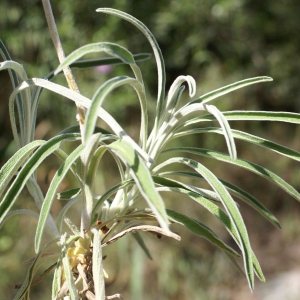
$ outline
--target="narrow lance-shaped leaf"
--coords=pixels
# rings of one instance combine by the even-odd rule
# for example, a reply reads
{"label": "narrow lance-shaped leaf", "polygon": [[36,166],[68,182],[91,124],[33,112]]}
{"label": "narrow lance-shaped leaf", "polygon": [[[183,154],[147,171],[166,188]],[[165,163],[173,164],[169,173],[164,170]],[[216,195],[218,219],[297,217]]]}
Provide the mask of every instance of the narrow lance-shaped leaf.
{"label": "narrow lance-shaped leaf", "polygon": [[98,43],[94,43],[83,46],[79,48],[74,51],[59,65],[54,74],[58,73],[64,69],[64,67],[68,66],[79,59],[81,57],[89,53],[102,52],[104,52],[114,57],[118,58],[125,63],[130,64],[135,64],[134,58],[133,57],[131,53],[125,48],[116,44],[112,43],[105,42],[102,42]]}
{"label": "narrow lance-shaped leaf", "polygon": [[80,158],[77,163],[76,167],[79,180],[82,191],[82,197],[84,202],[81,213],[81,229],[88,229],[90,223],[93,206],[94,195],[94,178],[87,178],[90,163],[96,150],[98,146],[101,135],[101,133],[95,133],[88,138],[85,142],[85,146],[84,150],[81,154]]}
{"label": "narrow lance-shaped leaf", "polygon": [[[257,111],[226,111],[222,114],[230,121],[238,121],[242,120],[249,121],[275,121],[291,123],[296,124],[300,124],[300,114],[296,113],[282,112]],[[214,116],[208,115],[203,115],[203,116],[196,118],[190,120],[186,122],[189,125],[193,124],[196,122],[202,121],[206,121],[215,120]]]}
{"label": "narrow lance-shaped leaf", "polygon": [[[280,223],[277,219],[263,204],[250,194],[236,186],[226,181],[219,178],[220,182],[234,195],[255,209],[275,226],[280,229],[281,229]],[[166,172],[160,173],[160,176],[173,175],[189,176],[197,178],[201,180],[204,180],[203,176],[195,172],[177,171],[168,171],[170,172]],[[208,199],[212,199],[205,195],[201,194]],[[177,188],[178,187],[182,188],[182,186],[178,184]],[[191,189],[186,189],[194,192],[196,192],[195,191]]]}
{"label": "narrow lance-shaped leaf", "polygon": [[108,147],[115,150],[116,154],[123,160],[125,164],[129,166],[131,175],[135,181],[142,195],[145,199],[150,207],[153,211],[161,227],[169,233],[168,220],[164,203],[161,197],[157,192],[154,185],[151,175],[148,169],[145,164],[134,149],[127,142],[120,140],[109,145]]}
{"label": "narrow lance-shaped leaf", "polygon": [[52,284],[52,299],[55,299],[61,287],[62,268],[62,266],[58,263],[54,272]]}
{"label": "narrow lance-shaped leaf", "polygon": [[[16,100],[18,110],[19,120],[19,124],[23,124],[20,127],[21,134],[25,135],[24,134],[24,130],[26,129],[25,124],[25,116],[24,111],[25,113],[24,107],[23,98],[21,94],[20,93],[17,97],[17,102]],[[4,44],[2,40],[0,38],[0,54],[4,60],[12,60],[9,53]],[[19,81],[17,73],[12,69],[8,69],[9,74],[13,88],[14,89],[19,85]],[[16,141],[17,145],[21,145],[20,141],[18,140]]]}
{"label": "narrow lance-shaped leaf", "polygon": [[235,203],[227,190],[221,182],[217,178],[214,174],[202,165],[196,161],[189,159],[181,157],[176,157],[168,160],[159,165],[153,172],[157,172],[157,170],[165,166],[176,163],[180,163],[186,165],[203,176],[213,189],[219,196],[228,214],[237,233],[237,236],[239,243],[244,259],[244,265],[250,289],[253,290],[254,286],[254,278],[252,256],[252,252],[248,235],[247,230],[239,211]]}
{"label": "narrow lance-shaped leaf", "polygon": [[118,87],[123,85],[128,84],[134,85],[139,83],[135,79],[125,76],[119,76],[111,79],[107,81],[102,85],[101,86],[95,94],[91,102],[91,104],[87,112],[86,117],[84,131],[84,140],[86,140],[93,134],[96,124],[97,117],[98,107],[102,105],[102,103],[109,93],[114,89]]}
{"label": "narrow lance-shaped leaf", "polygon": [[[187,175],[183,172],[170,171],[168,172],[160,172],[159,176],[152,176],[153,180],[154,181],[156,185],[162,186],[173,187],[187,190],[196,193],[205,198],[216,202],[220,202],[219,196],[214,192],[210,190],[200,188],[187,184],[181,182],[176,180],[164,177],[166,174],[169,175],[178,174],[183,175]],[[194,174],[196,174],[203,179],[203,178],[200,174],[196,173]]]}
{"label": "narrow lance-shaped leaf", "polygon": [[[200,155],[215,159],[242,167],[271,181],[277,185],[297,200],[300,201],[300,193],[280,177],[271,171],[261,166],[246,160],[239,159],[233,160],[226,154],[210,150],[191,147],[177,147],[176,151],[182,151],[186,152]],[[167,149],[166,152],[174,151],[173,149]]]}
{"label": "narrow lance-shaped leaf", "polygon": [[57,194],[57,199],[60,200],[70,200],[76,197],[81,193],[81,189],[79,188],[75,188],[61,192]]}
{"label": "narrow lance-shaped leaf", "polygon": [[189,96],[192,97],[195,95],[196,91],[196,83],[193,77],[189,76],[181,76],[177,77],[171,86],[167,97],[165,111],[165,115],[162,119],[160,123],[169,121],[170,117],[171,116],[172,116],[176,109],[178,102],[176,95],[181,88],[182,88],[182,85],[185,81],[188,85],[189,89]]}
{"label": "narrow lance-shaped leaf", "polygon": [[273,79],[269,77],[265,76],[263,76],[259,77],[251,78],[239,81],[229,85],[223,87],[208,93],[192,101],[191,103],[199,102],[204,103],[211,101],[217,98],[233,91],[244,87],[250,85],[255,84],[261,82],[272,81]]}
{"label": "narrow lance-shaped leaf", "polygon": [[209,113],[210,112],[212,115],[216,116],[215,117],[218,121],[220,125],[223,130],[222,132],[225,138],[230,156],[234,161],[237,157],[237,153],[235,144],[234,140],[230,126],[228,122],[221,112],[214,106],[210,105],[205,105],[205,107]]}
{"label": "narrow lance-shaped leaf", "polygon": [[47,142],[44,141],[36,140],[18,150],[3,166],[0,171],[0,198],[10,181],[17,172],[17,170],[21,167],[36,148]]}
{"label": "narrow lance-shaped leaf", "polygon": [[0,223],[3,219],[16,200],[18,196],[22,190],[30,176],[34,173],[38,166],[42,163],[44,159],[56,150],[65,139],[70,141],[79,139],[77,134],[67,134],[65,135],[57,136],[53,138],[48,141],[37,150],[30,158],[19,172],[17,176],[9,189],[3,199],[0,205]]}
{"label": "narrow lance-shaped leaf", "polygon": [[[300,152],[294,150],[266,139],[256,136],[250,134],[242,131],[231,129],[232,134],[234,138],[239,139],[270,150],[295,160],[300,161]],[[192,134],[205,133],[212,133],[223,134],[223,131],[216,127],[206,127],[204,128],[195,128],[188,130],[179,132],[174,135],[173,139],[184,136]]]}
{"label": "narrow lance-shaped leaf", "polygon": [[[239,241],[237,232],[232,224],[232,222],[228,215],[218,206],[202,196],[194,192],[185,189],[173,187],[159,187],[161,188],[157,188],[161,191],[167,191],[178,192],[185,195],[189,197],[193,200],[200,204],[216,217],[225,227],[231,235],[239,247],[241,248],[240,242]],[[256,259],[255,255],[251,249],[252,253],[253,265],[255,272],[259,278],[260,280],[264,281],[264,277],[257,259]]]}
{"label": "narrow lance-shaped leaf", "polygon": [[100,8],[95,11],[113,15],[117,16],[131,23],[139,29],[145,36],[148,40],[153,50],[156,61],[158,73],[158,91],[157,106],[156,110],[157,110],[154,128],[155,136],[159,126],[159,122],[161,118],[163,110],[165,94],[165,84],[166,80],[165,71],[165,66],[163,57],[161,51],[155,38],[151,32],[142,22],[130,15],[121,11],[109,8]]}
{"label": "narrow lance-shaped leaf", "polygon": [[39,220],[37,226],[35,238],[35,251],[38,252],[43,232],[50,209],[58,187],[61,182],[64,178],[67,172],[68,172],[72,165],[82,152],[85,146],[83,143],[70,154],[66,160],[60,167],[55,174],[48,189],[46,196],[41,209]]}
{"label": "narrow lance-shaped leaf", "polygon": [[[18,147],[23,146],[30,142],[29,136],[31,136],[31,132],[30,132],[32,120],[31,111],[31,92],[29,89],[24,91],[24,96],[17,99],[17,103],[20,125],[19,123],[21,135],[20,133],[21,140],[19,140],[19,136],[16,134],[17,128],[16,130],[16,125],[14,109],[14,102],[10,96],[9,103],[9,111],[12,129]],[[27,75],[22,65],[16,62],[12,61],[6,61],[0,64],[0,70],[7,69],[12,69],[17,75],[20,80],[23,81],[28,80]]]}
{"label": "narrow lance-shaped leaf", "polygon": [[[103,58],[91,59],[81,60],[77,60],[69,65],[69,67],[73,69],[77,68],[82,69],[89,68],[106,65],[112,65],[125,64],[122,60],[118,58],[105,57]],[[137,54],[133,54],[134,61],[137,62],[147,60],[151,58],[151,54],[147,53],[141,53]],[[54,76],[55,77],[54,73],[56,69],[43,78],[50,80],[52,80]],[[55,74],[57,75],[61,73],[62,71],[58,73]]]}
{"label": "narrow lance-shaped leaf", "polygon": [[[92,102],[87,98],[78,93],[67,88],[40,78],[32,78],[32,79],[22,83],[19,88],[15,95],[22,90],[30,87],[30,85],[34,85],[42,87],[52,91],[68,98],[78,104],[86,108],[89,108]],[[153,162],[153,159],[143,150],[136,144],[130,136],[128,136],[124,130],[114,118],[105,110],[101,107],[98,107],[98,116],[106,122],[119,138],[127,141],[146,161]]]}
{"label": "narrow lance-shaped leaf", "polygon": [[236,257],[240,257],[240,255],[234,250],[223,242],[212,230],[202,223],[197,220],[196,220],[173,210],[167,209],[167,213],[170,220],[176,223],[178,223],[184,226],[193,233],[206,239],[216,246],[220,248],[222,250]]}

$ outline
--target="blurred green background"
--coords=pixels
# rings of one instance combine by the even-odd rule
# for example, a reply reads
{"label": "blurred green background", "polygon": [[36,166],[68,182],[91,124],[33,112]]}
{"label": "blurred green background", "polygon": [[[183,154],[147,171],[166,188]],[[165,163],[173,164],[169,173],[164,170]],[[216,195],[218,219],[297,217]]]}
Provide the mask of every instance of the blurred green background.
{"label": "blurred green background", "polygon": [[[266,75],[275,79],[272,83],[260,84],[243,89],[221,98],[215,104],[223,110],[269,110],[299,112],[300,94],[300,41],[299,37],[300,19],[300,2],[296,0],[232,0],[214,1],[210,0],[118,1],[109,0],[69,1],[54,0],[52,4],[58,28],[66,54],[87,43],[103,41],[115,42],[127,47],[132,53],[151,52],[151,48],[142,34],[130,24],[111,16],[95,13],[98,7],[110,7],[122,10],[136,17],[146,24],[156,37],[165,58],[168,88],[178,75],[191,75],[197,80],[197,95],[244,78]],[[245,171],[208,160],[202,161],[218,175],[251,193],[273,212],[282,224],[283,230],[278,230],[241,202],[240,207],[248,229],[253,248],[260,261],[268,282],[263,287],[257,282],[257,291],[251,296],[246,280],[232,266],[225,256],[207,242],[189,234],[180,228],[173,228],[183,236],[181,243],[144,235],[154,260],[150,262],[130,238],[121,240],[110,248],[105,265],[111,275],[107,283],[107,294],[123,293],[124,299],[250,299],[267,299],[264,293],[270,294],[272,279],[289,271],[300,272],[300,205],[277,187]],[[6,45],[13,59],[22,64],[30,77],[43,77],[59,64],[46,25],[40,0],[0,0],[0,37]],[[36,222],[28,217],[14,217],[7,222],[0,231],[0,288],[2,299],[12,299],[15,292],[14,285],[22,282],[28,268],[21,262],[35,255],[32,246]],[[47,139],[66,127],[76,123],[74,105],[50,93],[44,92],[39,106],[36,138]],[[299,164],[274,154],[243,143],[237,143],[239,156],[267,167],[300,190]],[[290,124],[259,122],[232,122],[232,127],[269,139],[300,151],[299,128]],[[105,107],[125,128],[130,135],[137,138],[140,115],[137,99],[131,89],[115,91]],[[0,165],[4,163],[15,151],[8,116],[8,97],[12,89],[6,72],[0,71]],[[91,69],[74,71],[81,93],[91,97],[100,84],[109,77],[130,72],[128,67],[119,65],[107,70]],[[234,246],[228,235],[211,216],[184,199],[167,199],[167,206],[176,207],[215,229],[226,242]],[[150,116],[153,116],[157,86],[157,75],[153,58],[140,64],[151,100],[149,104]],[[216,136],[192,136],[185,141],[191,144],[226,152],[225,142]],[[53,159],[48,159],[37,175],[44,192],[57,166]],[[107,174],[111,162],[108,156],[103,166],[105,173],[99,174],[99,194],[116,182],[114,170]],[[51,287],[51,274],[32,289],[32,299],[49,299]],[[16,207],[35,208],[28,194],[25,190]],[[54,203],[53,215],[61,208],[62,203]],[[72,187],[72,177],[61,188]],[[54,81],[65,85],[61,76]]]}

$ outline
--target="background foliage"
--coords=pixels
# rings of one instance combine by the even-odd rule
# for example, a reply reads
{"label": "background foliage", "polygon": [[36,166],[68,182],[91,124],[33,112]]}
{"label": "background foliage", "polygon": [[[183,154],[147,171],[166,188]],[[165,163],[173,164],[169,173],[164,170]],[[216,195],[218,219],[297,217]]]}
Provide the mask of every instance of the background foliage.
{"label": "background foliage", "polygon": [[[198,91],[203,93],[241,79],[267,74],[275,80],[271,83],[247,88],[230,95],[230,99],[221,103],[226,109],[281,110],[299,113],[299,60],[300,42],[298,38],[300,5],[296,0],[277,1],[239,0],[232,1],[190,0],[184,2],[176,0],[156,1],[100,1],[90,0],[88,4],[83,1],[57,1],[51,1],[65,51],[67,55],[76,48],[87,43],[102,41],[116,42],[127,47],[133,52],[150,52],[149,46],[141,34],[130,25],[119,19],[95,13],[95,9],[100,6],[120,9],[143,21],[151,30],[157,39],[166,61],[168,87],[179,74],[192,75],[199,84]],[[119,289],[140,293],[138,284],[130,286],[130,277],[145,271],[145,299],[153,299],[156,290],[163,299],[185,299],[187,295],[191,298],[201,295],[210,299],[231,299],[247,286],[245,279],[240,282],[238,274],[220,252],[204,241],[187,236],[181,244],[176,244],[175,251],[169,241],[156,241],[150,246],[154,259],[146,270],[127,270],[129,264],[120,265],[121,260],[116,258],[130,255],[121,251],[127,247],[120,245],[115,250],[115,267],[112,271],[118,279],[111,285],[112,290]],[[272,274],[290,269],[300,259],[296,257],[300,252],[298,223],[299,205],[287,195],[265,182],[241,170],[226,169],[221,165],[212,165],[208,160],[207,165],[220,177],[225,173],[227,179],[243,187],[262,201],[281,220],[283,232],[278,231],[250,210],[243,212],[253,246],[268,280]],[[48,32],[40,0],[2,0],[0,4],[0,27],[1,37],[14,59],[22,63],[30,76],[43,76],[56,67],[58,63]],[[28,238],[31,219],[23,217],[12,221],[1,230],[0,243],[1,258],[0,265],[1,269],[0,290],[21,282],[25,273],[19,274],[21,262],[31,256],[33,236]],[[75,119],[67,119],[73,108],[68,102],[55,102],[53,95],[45,93],[42,99],[38,119],[38,133],[43,138],[55,134],[66,125],[75,123]],[[237,143],[239,156],[269,167],[299,190],[299,165],[275,154],[264,156],[253,147],[244,148],[242,143]],[[299,129],[291,125],[250,122],[233,124],[234,128],[243,129],[247,126],[247,131],[262,137],[272,136],[272,140],[300,151]],[[2,71],[0,75],[1,110],[0,115],[0,164],[4,162],[14,151],[8,117],[7,97],[9,89],[6,73]],[[137,103],[122,103],[122,98],[116,91],[114,100],[106,108],[123,121],[129,134],[135,135],[135,120],[139,120]],[[75,74],[82,93],[90,97],[106,75],[99,68]],[[148,88],[155,95],[156,79],[153,59],[141,64]],[[205,138],[191,142],[221,150],[226,147],[218,139]],[[48,167],[40,171],[39,178],[46,188],[56,166],[49,162]],[[210,220],[202,211],[194,211],[209,225],[216,228],[217,224],[209,224]],[[47,283],[35,287],[36,299],[47,287]],[[146,258],[136,250],[131,253],[137,263]],[[107,188],[114,183],[114,172],[105,177]],[[113,75],[122,74],[125,66],[115,66],[111,71]],[[8,300],[12,297],[11,291],[3,291]],[[189,203],[187,210],[192,213],[194,204]],[[137,118],[132,115],[136,108]],[[198,274],[191,278],[187,274]],[[154,240],[150,235],[147,242]],[[159,266],[161,273],[155,273]],[[289,253],[284,249],[292,249]],[[280,264],[281,259],[286,264]]]}

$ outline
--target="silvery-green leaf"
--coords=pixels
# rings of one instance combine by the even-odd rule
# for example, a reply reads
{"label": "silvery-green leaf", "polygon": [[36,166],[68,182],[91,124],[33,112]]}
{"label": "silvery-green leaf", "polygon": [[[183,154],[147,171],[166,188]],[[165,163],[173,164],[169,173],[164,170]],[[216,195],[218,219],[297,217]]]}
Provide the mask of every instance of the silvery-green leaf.
{"label": "silvery-green leaf", "polygon": [[147,167],[136,151],[126,141],[120,140],[109,145],[108,147],[114,150],[116,153],[130,169],[130,173],[135,181],[140,192],[150,207],[153,211],[161,227],[169,233],[168,220],[165,209],[164,203],[160,195],[156,192],[152,178],[150,173]]}
{"label": "silvery-green leaf", "polygon": [[43,232],[50,209],[53,201],[56,194],[57,189],[59,185],[73,164],[84,150],[85,145],[81,144],[70,154],[66,160],[60,167],[57,171],[52,179],[43,203],[40,214],[39,220],[37,226],[35,238],[35,251],[38,252]]}
{"label": "silvery-green leaf", "polygon": [[109,93],[114,89],[118,87],[123,85],[128,84],[135,86],[135,85],[139,84],[136,79],[130,77],[124,76],[119,76],[111,79],[107,81],[102,85],[100,87],[95,94],[92,99],[91,104],[87,111],[86,116],[84,131],[84,137],[85,141],[87,139],[93,134],[96,124],[98,108],[102,105],[102,103]]}
{"label": "silvery-green leaf", "polygon": [[[236,186],[226,181],[219,178],[220,182],[234,195],[255,209],[263,216],[279,229],[281,228],[279,221],[277,219],[263,204],[250,194]],[[199,174],[194,172],[178,171],[172,171],[168,172],[164,172],[160,173],[160,176],[170,175],[174,175],[189,176],[197,178],[201,180],[204,180],[203,176]],[[205,190],[205,194],[201,194],[206,198],[211,200],[215,200],[210,198],[206,191]],[[198,192],[191,189],[186,189],[194,192]],[[183,186],[178,185],[177,187],[182,188]],[[167,185],[165,184],[165,186],[169,186]]]}
{"label": "silvery-green leaf", "polygon": [[68,66],[83,56],[89,53],[102,52],[104,52],[111,56],[118,58],[125,63],[130,64],[135,64],[134,58],[133,57],[131,53],[125,48],[116,44],[107,42],[101,42],[97,43],[94,43],[83,46],[79,48],[74,51],[59,65],[55,71],[55,75],[61,71],[67,66]]}
{"label": "silvery-green leaf", "polygon": [[[300,201],[300,193],[280,177],[271,171],[261,166],[246,160],[240,159],[233,160],[227,155],[223,153],[218,152],[206,149],[197,148],[191,147],[177,147],[175,151],[182,151],[200,155],[216,159],[220,161],[226,162],[246,169],[267,179],[271,181],[277,185],[297,200]],[[171,148],[165,151],[173,151]]]}
{"label": "silvery-green leaf", "polygon": [[30,176],[35,172],[38,167],[44,160],[47,157],[51,154],[57,149],[58,149],[61,143],[66,140],[73,141],[78,139],[78,135],[74,134],[67,134],[65,135],[57,136],[51,139],[41,146],[28,160],[23,167],[19,172],[15,179],[6,193],[0,205],[0,222],[1,222],[9,210],[15,202],[18,196],[22,190]]}
{"label": "silvery-green leaf", "polygon": [[93,210],[93,214],[96,213],[96,212],[103,203],[103,202],[109,198],[119,190],[134,184],[134,180],[133,179],[129,179],[129,180],[124,181],[116,185],[109,189],[101,196],[99,198],[95,204]]}
{"label": "silvery-green leaf", "polygon": [[[169,171],[171,172],[163,172],[159,174],[161,176],[152,176],[153,180],[157,185],[164,186],[173,187],[182,189],[186,189],[187,191],[191,191],[198,194],[203,197],[205,197],[205,198],[216,202],[220,202],[220,200],[218,196],[215,192],[205,189],[196,187],[173,179],[162,177],[167,174],[169,175],[178,174],[187,175],[183,172]],[[196,174],[202,178],[204,178],[202,176],[197,173],[194,174]]]}
{"label": "silvery-green leaf", "polygon": [[[232,121],[238,121],[242,120],[247,121],[275,121],[291,123],[296,124],[300,124],[300,114],[296,113],[282,112],[257,111],[226,111],[222,113],[225,116],[227,120]],[[209,115],[205,115],[198,118],[189,120],[189,124],[191,124],[195,122],[196,121],[209,121],[215,119],[213,116]]]}
{"label": "silvery-green leaf", "polygon": [[[159,187],[158,190],[168,192],[177,192],[185,195],[189,197],[196,202],[201,205],[206,209],[220,221],[225,227],[240,248],[241,248],[237,233],[233,225],[231,220],[227,214],[218,206],[207,199],[194,192],[185,189],[174,187]],[[260,280],[264,281],[264,277],[257,259],[253,251],[251,249],[252,253],[253,265],[255,272],[260,279]]]}
{"label": "silvery-green leaf", "polygon": [[227,145],[228,151],[230,156],[234,161],[237,157],[237,153],[235,144],[234,139],[232,133],[232,131],[228,122],[221,112],[214,106],[210,105],[205,105],[206,110],[215,116],[215,117],[219,123],[223,131],[222,132],[225,138]]}
{"label": "silvery-green leaf", "polygon": [[95,11],[113,15],[117,16],[131,23],[139,29],[145,36],[148,40],[153,50],[156,61],[158,73],[158,93],[157,102],[156,115],[154,127],[154,136],[157,133],[159,125],[160,120],[163,113],[164,103],[165,99],[165,84],[166,80],[165,75],[165,66],[163,57],[161,51],[155,38],[151,32],[142,22],[130,15],[121,11],[115,9],[107,8],[100,8]]}
{"label": "silvery-green leaf", "polygon": [[252,256],[252,252],[248,235],[243,219],[234,201],[225,187],[217,178],[213,173],[195,160],[189,159],[182,157],[175,157],[168,160],[162,163],[153,170],[153,172],[157,172],[157,170],[163,167],[167,166],[171,164],[178,163],[183,164],[191,168],[196,172],[203,176],[207,182],[218,195],[220,199],[228,214],[234,228],[237,234],[238,243],[241,249],[243,255],[244,261],[244,265],[250,289],[253,290],[254,286],[254,274]]}
{"label": "silvery-green leaf", "polygon": [[0,197],[13,177],[17,172],[17,170],[21,167],[36,148],[46,143],[44,142],[46,141],[36,140],[18,150],[3,166],[0,171]]}
{"label": "silvery-green leaf", "polygon": [[[256,136],[250,134],[242,131],[231,129],[232,134],[234,138],[242,140],[273,151],[290,158],[295,160],[300,161],[300,152],[294,150],[266,139]],[[216,127],[206,127],[202,128],[194,128],[189,130],[181,131],[173,135],[173,139],[184,136],[192,134],[205,133],[214,133],[223,134],[223,131]]]}
{"label": "silvery-green leaf", "polygon": [[[106,57],[104,58],[89,59],[83,60],[78,60],[70,64],[69,67],[73,69],[74,68],[82,69],[89,68],[106,65],[113,65],[124,64],[124,63],[121,59],[117,58],[114,58]],[[135,62],[137,62],[147,60],[151,58],[151,54],[147,53],[140,53],[138,54],[134,54],[133,57]],[[54,74],[55,70],[51,72],[45,77],[45,79],[52,80],[55,75]]]}
{"label": "silvery-green leaf", "polygon": [[[76,92],[57,84],[55,84],[46,80],[38,78],[32,78],[32,79],[22,83],[19,87],[17,92],[12,94],[15,95],[24,89],[29,88],[30,85],[34,85],[42,87],[57,93],[68,98],[78,104],[86,108],[89,108],[92,102],[87,98]],[[98,107],[98,117],[104,120],[107,124],[115,133],[118,137],[130,143],[133,148],[147,161],[153,163],[153,159],[143,150],[134,142],[132,138],[128,136],[124,130],[114,118],[105,110],[101,107]]]}
{"label": "silvery-green leaf", "polygon": [[59,264],[57,264],[57,265],[54,272],[52,284],[52,300],[55,299],[57,295],[60,290],[61,286],[62,268],[63,267]]}
{"label": "silvery-green leaf", "polygon": [[244,87],[250,85],[255,84],[261,82],[272,81],[273,79],[269,77],[266,76],[263,76],[259,77],[251,78],[239,81],[229,85],[223,87],[208,93],[192,101],[191,103],[200,102],[205,103],[209,101],[211,101],[217,98],[233,91]]}
{"label": "silvery-green leaf", "polygon": [[95,229],[92,229],[93,236],[93,264],[92,268],[93,276],[95,291],[95,300],[105,300],[105,291],[104,272],[102,262],[102,253],[101,240],[99,230]]}

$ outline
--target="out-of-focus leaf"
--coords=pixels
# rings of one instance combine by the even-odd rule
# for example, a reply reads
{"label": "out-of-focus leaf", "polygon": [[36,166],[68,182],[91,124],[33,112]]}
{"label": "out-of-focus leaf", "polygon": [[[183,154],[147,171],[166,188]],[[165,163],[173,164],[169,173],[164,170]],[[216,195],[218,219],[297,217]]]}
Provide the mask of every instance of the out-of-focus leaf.
{"label": "out-of-focus leaf", "polygon": [[208,227],[199,221],[182,214],[177,212],[173,210],[167,209],[167,213],[170,220],[176,223],[178,223],[184,226],[193,233],[206,239],[216,246],[232,255],[236,257],[240,257],[240,255],[233,249],[227,245]]}

